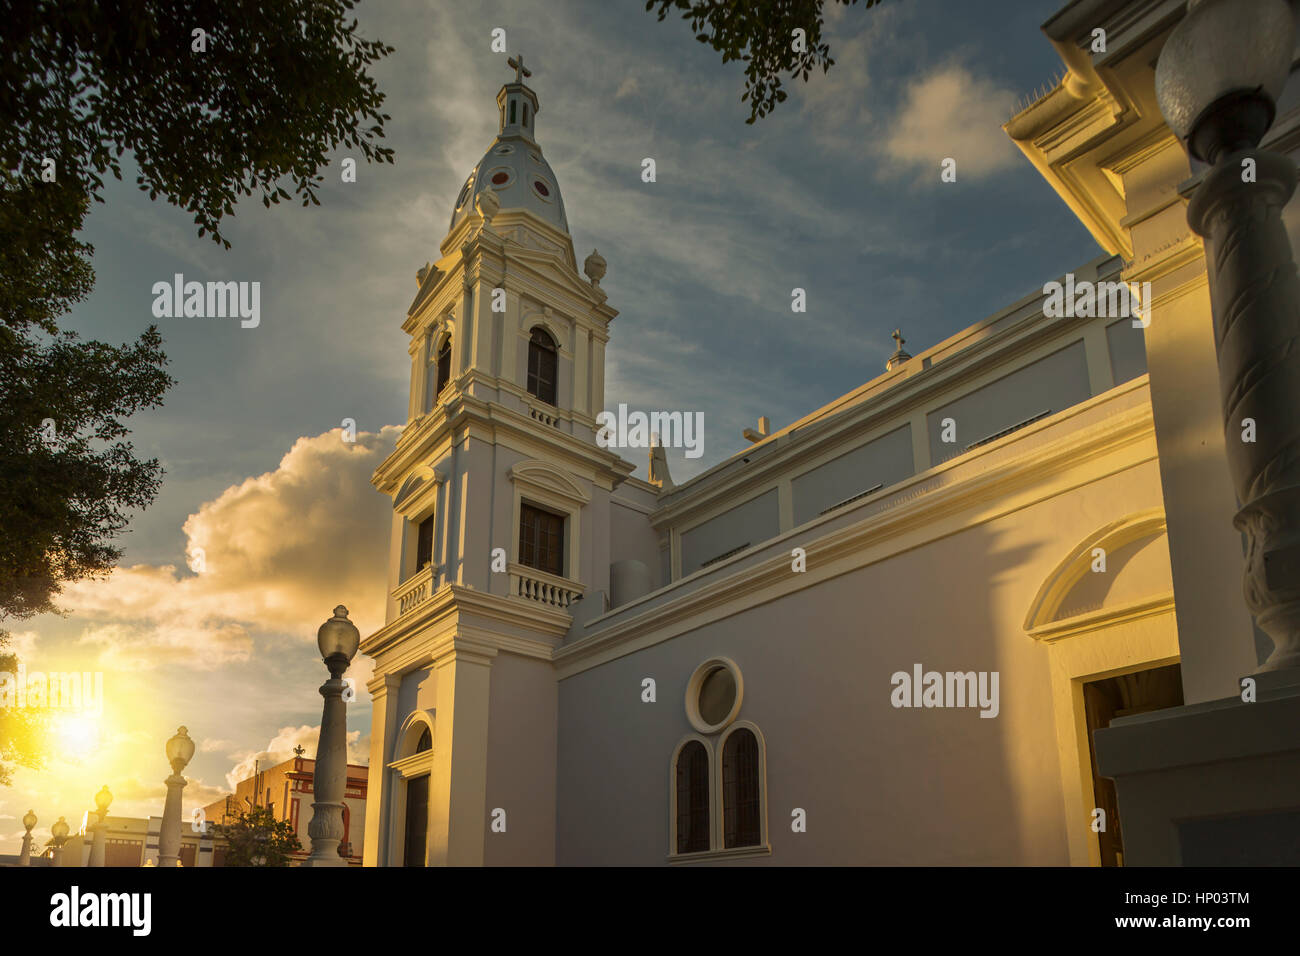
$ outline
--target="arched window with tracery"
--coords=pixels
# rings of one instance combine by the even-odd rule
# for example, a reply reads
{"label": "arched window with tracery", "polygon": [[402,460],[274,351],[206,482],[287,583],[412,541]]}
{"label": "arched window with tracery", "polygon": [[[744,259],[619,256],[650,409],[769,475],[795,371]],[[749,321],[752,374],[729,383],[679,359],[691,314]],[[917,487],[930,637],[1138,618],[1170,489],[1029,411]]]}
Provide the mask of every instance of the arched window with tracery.
{"label": "arched window with tracery", "polygon": [[709,801],[710,797],[708,752],[699,740],[690,740],[678,752],[675,775],[676,795],[676,853],[702,852],[710,849]]}
{"label": "arched window with tracery", "polygon": [[724,848],[755,846],[761,843],[761,793],[759,744],[753,732],[742,727],[732,732],[724,742],[722,758],[723,829]]}

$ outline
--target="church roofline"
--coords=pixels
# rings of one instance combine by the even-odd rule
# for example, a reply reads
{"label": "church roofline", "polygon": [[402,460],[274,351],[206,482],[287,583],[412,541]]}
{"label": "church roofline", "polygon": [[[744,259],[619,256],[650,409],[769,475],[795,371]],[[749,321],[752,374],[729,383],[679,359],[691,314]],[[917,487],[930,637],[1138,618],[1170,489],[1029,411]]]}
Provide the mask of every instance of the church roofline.
{"label": "church roofline", "polygon": [[[926,349],[896,369],[880,375],[744,449],[659,497],[662,506],[652,521],[657,528],[677,523],[696,509],[710,507],[719,493],[736,494],[743,488],[765,482],[793,456],[807,453],[808,445],[839,441],[843,430],[875,426],[981,374],[991,364],[1006,361],[1008,351],[1019,351],[1042,339],[1059,335],[1095,319],[1046,318],[1042,312],[1042,290],[1030,293],[1014,303]],[[1117,281],[1123,263],[1118,257],[1102,254],[1073,271],[1075,277]]]}

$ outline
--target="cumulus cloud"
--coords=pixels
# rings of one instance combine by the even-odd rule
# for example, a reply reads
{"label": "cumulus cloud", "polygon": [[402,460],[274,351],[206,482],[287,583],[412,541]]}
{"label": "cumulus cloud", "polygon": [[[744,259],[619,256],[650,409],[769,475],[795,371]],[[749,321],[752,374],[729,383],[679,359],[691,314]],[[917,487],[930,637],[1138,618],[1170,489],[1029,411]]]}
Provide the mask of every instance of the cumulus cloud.
{"label": "cumulus cloud", "polygon": [[389,425],[377,433],[358,433],[355,443],[343,442],[340,429],[298,439],[274,470],[235,485],[204,505],[184,523],[190,567],[139,565],[116,569],[105,579],[74,584],[64,590],[66,605],[91,622],[80,640],[100,646],[104,665],[149,669],[166,663],[208,670],[251,658],[254,633],[283,633],[309,640],[335,604],[344,601],[363,635],[382,625],[387,563],[389,502],[368,483],[372,472],[393,448],[400,429]]}
{"label": "cumulus cloud", "polygon": [[[304,749],[303,758],[315,759],[320,730],[319,726],[302,725],[298,727],[282,727],[263,750],[236,755],[236,764],[226,776],[229,789],[233,791],[239,782],[252,776],[256,765],[264,768],[283,762],[293,756],[294,748],[301,745]],[[360,731],[350,731],[347,736],[347,759],[349,764],[368,766],[369,744],[369,735],[362,735]]]}
{"label": "cumulus cloud", "polygon": [[932,71],[908,87],[901,107],[883,141],[883,152],[899,169],[917,171],[920,181],[940,184],[940,164],[946,158],[956,159],[958,181],[983,178],[1017,165],[1018,154],[1001,127],[1015,103],[1015,93],[990,79],[977,76],[961,64],[951,64]]}

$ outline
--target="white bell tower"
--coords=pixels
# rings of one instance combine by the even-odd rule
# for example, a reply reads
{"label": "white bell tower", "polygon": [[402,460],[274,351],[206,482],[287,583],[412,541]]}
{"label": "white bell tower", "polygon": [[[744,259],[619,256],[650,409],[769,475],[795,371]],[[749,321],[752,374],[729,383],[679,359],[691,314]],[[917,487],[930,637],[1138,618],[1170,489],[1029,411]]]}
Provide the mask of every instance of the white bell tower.
{"label": "white bell tower", "polygon": [[[517,777],[513,766],[555,755],[555,679],[550,655],[568,633],[581,601],[585,616],[601,611],[610,588],[609,497],[635,466],[596,444],[596,415],[604,408],[604,355],[614,311],[600,285],[607,263],[593,250],[579,275],[559,185],[536,137],[539,98],[523,81],[530,75],[519,55],[508,60],[515,76],[498,93],[499,133],[460,189],[438,259],[417,272],[418,289],[402,327],[410,337],[411,384],[408,422],[393,453],[376,471],[372,483],[393,501],[386,624],[362,643],[361,651],[376,659],[366,844],[366,865],[548,863],[554,858],[555,782]],[[518,699],[553,712],[517,714]],[[505,814],[504,832],[486,810],[495,807]]]}

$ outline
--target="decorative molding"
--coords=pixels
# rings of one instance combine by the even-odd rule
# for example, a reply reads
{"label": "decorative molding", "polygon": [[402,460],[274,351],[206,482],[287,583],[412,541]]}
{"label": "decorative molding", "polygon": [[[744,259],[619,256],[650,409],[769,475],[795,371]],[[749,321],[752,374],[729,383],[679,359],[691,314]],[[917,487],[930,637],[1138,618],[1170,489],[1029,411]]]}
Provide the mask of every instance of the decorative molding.
{"label": "decorative molding", "polygon": [[[716,734],[726,729],[737,719],[743,700],[743,676],[734,661],[725,657],[713,657],[697,667],[688,682],[685,694],[685,710],[689,722],[700,734]],[[710,725],[699,711],[698,700],[705,679],[718,669],[725,669],[731,674],[735,688],[735,698],[727,715],[718,724]]]}
{"label": "decorative molding", "polygon": [[1050,645],[1064,639],[1094,632],[1150,617],[1174,613],[1175,607],[1173,591],[1167,591],[1151,597],[1114,606],[1077,614],[1030,628],[1026,632],[1031,638]]}
{"label": "decorative molding", "polygon": [[1023,625],[1026,632],[1038,639],[1045,627],[1054,623],[1065,599],[1090,570],[1093,550],[1100,547],[1109,553],[1128,544],[1147,538],[1153,538],[1166,532],[1166,520],[1163,508],[1151,508],[1108,523],[1087,536],[1073,548],[1045,579],[1031,603]]}
{"label": "decorative molding", "polygon": [[[895,496],[906,496],[914,485],[941,477],[935,473],[955,469],[960,473],[951,481],[890,510],[870,511],[882,498],[872,498],[772,539],[762,546],[773,555],[755,564],[735,569],[737,558],[690,576],[588,622],[586,629],[602,628],[557,648],[555,658],[561,679],[675,637],[744,608],[750,608],[885,559],[903,547],[914,547],[985,523],[1155,458],[1154,430],[1149,403],[1108,416],[1042,447],[1018,454],[996,454],[1016,444],[1024,430],[887,490]],[[665,604],[650,604],[669,590],[693,581],[697,575],[724,574],[730,565],[733,572]],[[806,549],[809,571],[795,576],[789,573],[792,542]],[[815,538],[816,525],[841,518],[857,508],[860,520]],[[983,456],[993,459],[983,470],[964,475]],[[1053,482],[1043,480],[1058,475],[1062,478]]]}

